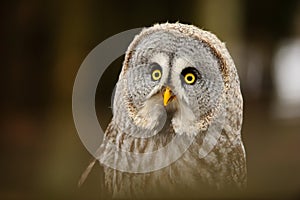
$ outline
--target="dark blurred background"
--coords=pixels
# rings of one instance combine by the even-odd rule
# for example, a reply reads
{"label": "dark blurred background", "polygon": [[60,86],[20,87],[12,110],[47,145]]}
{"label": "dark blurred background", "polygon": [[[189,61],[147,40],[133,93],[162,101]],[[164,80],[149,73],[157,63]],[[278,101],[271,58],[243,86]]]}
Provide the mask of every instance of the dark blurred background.
{"label": "dark blurred background", "polygon": [[[83,60],[92,49],[108,37],[125,30],[152,25],[159,22],[179,22],[193,24],[217,34],[220,39],[226,42],[238,69],[240,76],[244,98],[244,123],[242,132],[247,154],[249,181],[247,193],[248,198],[261,198],[270,197],[293,198],[300,196],[300,80],[300,17],[300,2],[296,0],[263,1],[259,0],[243,0],[155,1],[129,1],[69,0],[64,1],[52,0],[39,1],[35,0],[10,1],[0,2],[0,40],[1,72],[0,85],[1,94],[0,115],[0,178],[0,199],[99,199],[101,193],[99,189],[101,168],[97,165],[82,187],[77,189],[77,182],[82,172],[92,158],[79,139],[72,119],[72,88],[76,74]],[[98,86],[96,101],[98,116],[102,118],[101,124],[104,129],[111,117],[110,104],[111,91],[118,75],[123,57],[115,61],[105,73]]]}

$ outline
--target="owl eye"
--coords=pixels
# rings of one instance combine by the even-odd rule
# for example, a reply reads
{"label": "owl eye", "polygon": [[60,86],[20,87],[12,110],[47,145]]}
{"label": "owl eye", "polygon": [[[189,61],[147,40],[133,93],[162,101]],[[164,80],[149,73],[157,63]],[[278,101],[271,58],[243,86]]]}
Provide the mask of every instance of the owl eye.
{"label": "owl eye", "polygon": [[152,68],[151,77],[153,81],[156,81],[160,79],[162,75],[161,69],[159,65],[157,64],[153,64]]}
{"label": "owl eye", "polygon": [[160,79],[161,77],[161,71],[158,69],[157,69],[153,71],[152,74],[152,79],[156,81]]}
{"label": "owl eye", "polygon": [[182,73],[181,74],[183,79],[185,83],[191,85],[195,83],[197,79],[198,75],[198,71],[194,68],[190,67],[186,68],[182,71]]}
{"label": "owl eye", "polygon": [[185,75],[184,79],[187,84],[193,84],[194,83],[196,79],[194,74],[190,73],[189,73]]}

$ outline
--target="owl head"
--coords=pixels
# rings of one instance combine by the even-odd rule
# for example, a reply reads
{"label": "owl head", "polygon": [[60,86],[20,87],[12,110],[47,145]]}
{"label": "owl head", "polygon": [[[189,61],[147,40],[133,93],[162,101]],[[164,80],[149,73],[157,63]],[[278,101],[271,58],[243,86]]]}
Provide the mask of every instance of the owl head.
{"label": "owl head", "polygon": [[118,127],[125,132],[131,134],[141,137],[148,137],[159,132],[164,125],[166,120],[170,119],[174,130],[176,134],[196,135],[202,130],[207,128],[215,116],[226,111],[226,102],[233,98],[234,94],[228,94],[231,86],[235,87],[235,81],[239,91],[238,80],[233,62],[224,44],[214,35],[206,31],[201,30],[194,26],[177,23],[172,24],[167,23],[163,24],[157,24],[152,27],[144,29],[140,34],[136,36],[128,48],[116,88],[115,96],[113,106],[113,120]]}

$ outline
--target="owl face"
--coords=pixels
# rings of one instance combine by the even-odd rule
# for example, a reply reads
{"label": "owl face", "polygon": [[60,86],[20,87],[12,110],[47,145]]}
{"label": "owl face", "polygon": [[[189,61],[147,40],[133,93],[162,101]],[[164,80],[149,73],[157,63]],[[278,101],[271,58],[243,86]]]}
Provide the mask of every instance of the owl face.
{"label": "owl face", "polygon": [[[132,116],[131,121],[133,125],[147,129],[152,130],[162,126],[160,123],[165,111],[171,115],[173,126],[178,133],[197,134],[199,130],[195,125],[198,120],[218,104],[224,88],[224,82],[220,70],[220,62],[208,45],[203,42],[192,37],[188,37],[182,33],[170,30],[160,30],[140,39],[134,49],[132,49],[126,72],[120,78],[116,95],[122,95],[126,96],[127,106],[131,107],[128,112]],[[119,107],[119,103],[115,101],[115,107]],[[120,91],[121,86],[127,89]],[[119,114],[115,113],[114,116]]]}

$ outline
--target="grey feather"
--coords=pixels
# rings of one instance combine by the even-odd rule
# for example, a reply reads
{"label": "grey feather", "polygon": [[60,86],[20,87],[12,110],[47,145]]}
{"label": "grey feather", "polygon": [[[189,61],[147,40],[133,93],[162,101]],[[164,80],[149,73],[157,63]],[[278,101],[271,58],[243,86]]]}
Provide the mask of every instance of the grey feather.
{"label": "grey feather", "polygon": [[[128,48],[116,88],[113,110],[113,118],[106,131],[104,140],[99,151],[99,161],[104,166],[105,178],[105,184],[108,192],[115,197],[142,197],[148,194],[152,196],[164,194],[168,196],[184,194],[177,191],[192,191],[196,193],[204,194],[207,189],[218,190],[229,188],[245,188],[247,175],[245,152],[241,137],[241,132],[243,109],[243,102],[238,75],[233,61],[224,44],[213,34],[191,25],[166,23],[158,24],[144,30],[136,36]],[[192,144],[179,159],[168,166],[156,171],[145,173],[133,173],[121,171],[105,164],[110,160],[116,165],[128,164],[137,169],[143,166],[143,163],[137,163],[125,154],[117,153],[118,149],[128,152],[141,153],[150,153],[164,147],[179,135],[184,141],[184,138],[196,137]],[[173,152],[169,152],[147,160],[152,166],[157,166],[171,155],[180,150],[180,146],[176,146]],[[175,97],[165,108],[163,104],[162,92],[166,87],[170,87]],[[152,80],[151,73],[153,69],[153,63],[159,65],[162,75],[159,80]],[[191,85],[183,78],[185,70],[193,70],[195,81]]]}

